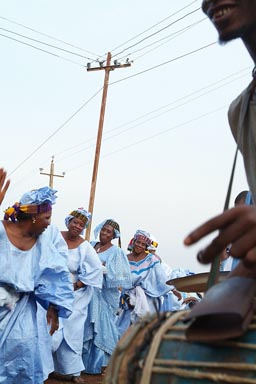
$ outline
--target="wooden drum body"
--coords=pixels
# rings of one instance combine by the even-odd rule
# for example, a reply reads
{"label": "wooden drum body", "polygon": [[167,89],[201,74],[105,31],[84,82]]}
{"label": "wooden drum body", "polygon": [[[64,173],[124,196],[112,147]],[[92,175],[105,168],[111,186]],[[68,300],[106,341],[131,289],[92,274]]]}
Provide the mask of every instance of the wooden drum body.
{"label": "wooden drum body", "polygon": [[256,384],[256,319],[254,318],[248,330],[242,337],[212,344],[189,342],[184,335],[188,325],[182,322],[188,311],[182,311],[174,313],[167,312],[154,317],[144,319],[130,328],[120,340],[112,356],[107,369],[104,384],[205,384],[220,383],[243,384],[247,383]]}

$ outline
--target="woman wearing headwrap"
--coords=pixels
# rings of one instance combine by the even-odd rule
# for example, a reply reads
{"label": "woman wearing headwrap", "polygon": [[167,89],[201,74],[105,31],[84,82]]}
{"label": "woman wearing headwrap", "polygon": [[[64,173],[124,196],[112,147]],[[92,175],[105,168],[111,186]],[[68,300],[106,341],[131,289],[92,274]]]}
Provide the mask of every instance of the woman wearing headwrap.
{"label": "woman wearing headwrap", "polygon": [[83,360],[85,367],[85,373],[94,374],[101,374],[102,368],[106,366],[111,355],[119,339],[119,334],[115,322],[116,314],[118,310],[120,295],[120,288],[131,288],[131,277],[130,270],[127,258],[124,252],[119,246],[112,244],[112,240],[117,238],[120,245],[120,231],[118,223],[115,220],[107,219],[97,226],[94,232],[96,239],[99,233],[99,241],[92,241],[91,243],[95,249],[99,256],[103,267],[103,289],[95,288],[92,300],[89,305],[89,313],[85,325],[83,353]]}
{"label": "woman wearing headwrap", "polygon": [[4,221],[0,221],[0,287],[1,291],[0,312],[0,377],[2,383],[42,384],[44,378],[38,342],[38,330],[36,316],[36,302],[40,303],[45,308],[51,336],[58,328],[58,316],[67,317],[71,314],[74,295],[71,281],[64,257],[60,254],[49,233],[46,229],[50,224],[52,207],[56,199],[56,191],[48,187],[44,187],[24,194],[19,201],[5,211]]}
{"label": "woman wearing headwrap", "polygon": [[61,321],[59,329],[53,336],[53,347],[54,371],[62,376],[63,380],[69,379],[76,383],[84,382],[80,375],[84,368],[82,358],[82,354],[84,327],[88,309],[88,305],[92,297],[94,288],[101,288],[103,278],[101,262],[94,248],[81,235],[85,228],[88,226],[91,219],[91,214],[82,208],[78,208],[70,213],[65,220],[67,231],[62,231],[61,233],[69,248],[67,263],[74,289],[75,293],[75,300],[73,306],[73,311],[70,317]]}
{"label": "woman wearing headwrap", "polygon": [[122,310],[117,320],[117,325],[122,335],[130,325],[136,322],[141,318],[148,314],[152,314],[161,308],[162,299],[165,294],[170,291],[172,287],[166,284],[166,275],[164,270],[158,257],[153,254],[148,253],[148,249],[151,245],[152,241],[149,233],[141,230],[137,230],[133,238],[132,251],[127,255],[131,271],[133,288],[129,289],[123,290],[121,300],[121,304]]}

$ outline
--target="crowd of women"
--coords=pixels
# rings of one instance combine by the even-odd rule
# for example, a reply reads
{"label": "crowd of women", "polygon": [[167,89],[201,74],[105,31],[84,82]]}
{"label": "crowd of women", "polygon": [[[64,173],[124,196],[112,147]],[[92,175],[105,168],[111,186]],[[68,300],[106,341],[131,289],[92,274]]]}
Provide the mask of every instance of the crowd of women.
{"label": "crowd of women", "polygon": [[[155,253],[157,244],[150,234],[143,230],[137,230],[133,236],[128,248],[128,254],[120,246],[120,227],[114,219],[106,219],[94,229],[95,241],[87,242],[83,236],[83,232],[90,222],[91,214],[82,208],[75,209],[65,216],[66,230],[61,232],[54,224],[50,224],[52,207],[56,199],[56,191],[48,187],[26,192],[12,207],[5,210],[4,218],[0,223],[0,377],[6,383],[41,384],[50,376],[79,383],[83,382],[82,373],[91,374],[102,374],[119,339],[129,326],[144,316],[163,310],[175,310],[182,307],[182,295],[166,283],[168,279],[167,267]],[[4,169],[0,169],[0,205],[9,186]],[[114,238],[119,240],[118,245],[113,242]]]}

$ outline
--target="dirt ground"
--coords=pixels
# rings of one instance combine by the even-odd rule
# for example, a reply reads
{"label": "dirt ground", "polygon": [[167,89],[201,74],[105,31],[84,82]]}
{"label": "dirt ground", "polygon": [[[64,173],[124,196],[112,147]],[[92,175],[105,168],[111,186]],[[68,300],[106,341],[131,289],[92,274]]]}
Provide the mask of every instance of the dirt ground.
{"label": "dirt ground", "polygon": [[[82,374],[81,377],[83,378],[84,382],[84,384],[102,384],[103,382],[104,375],[90,375]],[[58,380],[51,378],[44,382],[44,384],[63,384],[72,383],[72,381],[62,381],[58,379]]]}

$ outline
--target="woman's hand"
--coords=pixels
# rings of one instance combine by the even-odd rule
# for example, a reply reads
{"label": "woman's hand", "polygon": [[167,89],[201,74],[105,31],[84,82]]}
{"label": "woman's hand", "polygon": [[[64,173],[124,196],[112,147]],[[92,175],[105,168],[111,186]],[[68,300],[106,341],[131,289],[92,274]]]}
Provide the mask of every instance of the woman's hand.
{"label": "woman's hand", "polygon": [[74,291],[75,291],[81,288],[85,287],[85,284],[83,283],[79,280],[76,281],[78,282],[73,283]]}
{"label": "woman's hand", "polygon": [[58,330],[59,327],[58,312],[54,305],[50,304],[47,310],[46,319],[47,317],[47,324],[50,325],[50,335],[53,335],[54,332]]}
{"label": "woman's hand", "polygon": [[208,246],[197,254],[199,262],[206,264],[212,262],[216,255],[220,254],[230,244],[229,250],[232,257],[241,258],[245,266],[249,268],[256,265],[256,207],[254,206],[240,205],[224,212],[221,214],[206,222],[190,233],[184,240],[184,244],[188,246],[195,243],[207,235],[208,235],[217,230],[219,231],[217,235]]}
{"label": "woman's hand", "polygon": [[10,180],[6,180],[7,173],[6,172],[3,168],[0,168],[0,206],[2,202],[8,189],[10,184]]}

